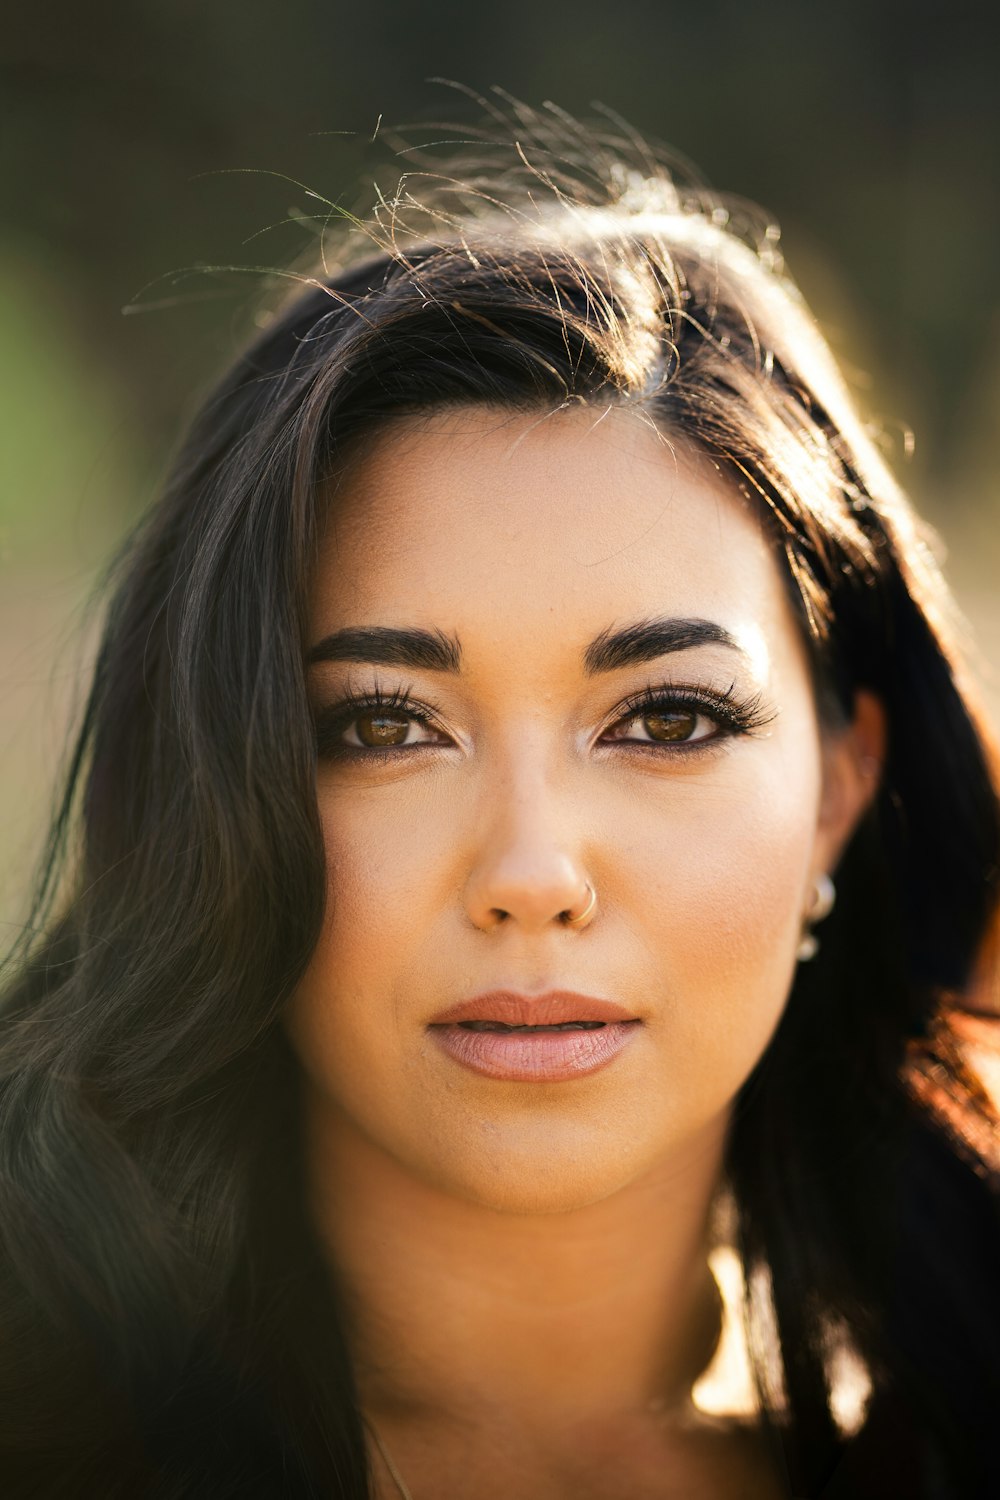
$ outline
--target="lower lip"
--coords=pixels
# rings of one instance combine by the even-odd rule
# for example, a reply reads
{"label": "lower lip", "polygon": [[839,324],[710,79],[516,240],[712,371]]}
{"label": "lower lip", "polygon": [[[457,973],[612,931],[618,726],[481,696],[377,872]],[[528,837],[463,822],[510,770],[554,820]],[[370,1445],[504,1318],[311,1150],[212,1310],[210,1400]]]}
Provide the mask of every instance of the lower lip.
{"label": "lower lip", "polygon": [[641,1023],[637,1021],[604,1024],[598,1029],[526,1032],[472,1031],[455,1024],[435,1025],[430,1028],[438,1044],[457,1062],[482,1075],[511,1082],[560,1082],[580,1077],[607,1065],[627,1047]]}

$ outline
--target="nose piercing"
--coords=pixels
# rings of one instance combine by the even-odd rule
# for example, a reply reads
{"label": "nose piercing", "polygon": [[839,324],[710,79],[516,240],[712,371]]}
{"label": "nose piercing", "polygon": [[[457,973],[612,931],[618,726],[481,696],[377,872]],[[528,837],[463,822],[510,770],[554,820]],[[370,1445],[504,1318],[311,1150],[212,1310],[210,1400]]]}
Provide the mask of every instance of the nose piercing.
{"label": "nose piercing", "polygon": [[568,911],[562,913],[562,919],[566,925],[582,925],[589,921],[595,909],[597,902],[596,892],[590,882],[586,880],[585,884],[589,895],[583,910],[574,916],[569,915]]}

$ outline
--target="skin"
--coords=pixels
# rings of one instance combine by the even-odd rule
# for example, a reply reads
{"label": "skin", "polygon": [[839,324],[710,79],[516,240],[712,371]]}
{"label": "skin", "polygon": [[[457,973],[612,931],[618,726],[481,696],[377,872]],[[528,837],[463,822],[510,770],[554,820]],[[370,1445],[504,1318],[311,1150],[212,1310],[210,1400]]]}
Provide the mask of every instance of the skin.
{"label": "skin", "polygon": [[[402,719],[407,742],[376,757],[321,756],[316,787],[329,863],[324,931],[288,1014],[288,1031],[306,1074],[313,1211],[345,1293],[363,1406],[382,1434],[415,1499],[524,1494],[542,1500],[785,1494],[763,1447],[746,1425],[698,1416],[689,1394],[719,1335],[719,1301],[705,1261],[733,1097],[767,1046],[787,998],[814,874],[830,871],[875,788],[884,732],[878,704],[860,694],[854,721],[836,733],[820,730],[801,632],[761,521],[706,458],[666,440],[636,414],[578,409],[542,417],[471,408],[397,421],[366,444],[332,498],[312,595],[311,641],[351,626],[418,626],[458,638],[462,671],[336,662],[310,666],[310,694],[320,717],[347,693],[379,688],[434,707],[433,729]],[[558,987],[621,1001],[640,1022],[624,1051],[598,1072],[556,1084],[485,1079],[444,1054],[427,1026],[447,1004],[500,987],[531,994]],[[739,648],[710,643],[590,677],[583,652],[600,633],[662,615],[717,622]],[[623,719],[622,700],[650,685],[710,690],[757,706],[758,728],[727,736],[707,713],[685,721],[692,743],[651,739],[650,719]],[[599,902],[587,925],[567,928],[559,914],[582,909],[588,880]],[[335,732],[350,747],[364,727],[358,719]],[[377,1459],[379,1494],[396,1492]]]}

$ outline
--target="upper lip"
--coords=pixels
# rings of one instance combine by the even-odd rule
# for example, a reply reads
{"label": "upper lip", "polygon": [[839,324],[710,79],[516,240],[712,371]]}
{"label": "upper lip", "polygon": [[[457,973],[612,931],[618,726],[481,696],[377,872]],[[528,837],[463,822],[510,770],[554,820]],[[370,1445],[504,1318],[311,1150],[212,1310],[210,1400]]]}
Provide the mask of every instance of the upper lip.
{"label": "upper lip", "polygon": [[431,1025],[457,1024],[468,1021],[495,1021],[510,1025],[544,1026],[577,1021],[618,1022],[638,1019],[620,1003],[566,990],[551,990],[541,994],[529,995],[511,990],[497,990],[462,1000],[432,1018]]}

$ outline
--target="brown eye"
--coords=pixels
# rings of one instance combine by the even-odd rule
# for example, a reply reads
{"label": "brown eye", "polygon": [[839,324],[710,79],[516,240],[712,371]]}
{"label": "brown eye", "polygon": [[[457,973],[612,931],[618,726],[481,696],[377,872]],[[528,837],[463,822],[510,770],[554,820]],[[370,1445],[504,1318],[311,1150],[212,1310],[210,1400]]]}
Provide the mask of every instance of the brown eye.
{"label": "brown eye", "polygon": [[661,699],[651,701],[645,708],[640,704],[607,733],[606,738],[621,743],[669,746],[692,745],[720,737],[720,726],[718,717],[705,711],[700,705]]}
{"label": "brown eye", "polygon": [[650,739],[660,742],[672,742],[688,740],[694,736],[700,715],[690,710],[678,709],[667,711],[661,711],[645,715],[641,721]]}
{"label": "brown eye", "polygon": [[370,712],[356,716],[353,721],[358,741],[367,748],[376,748],[401,745],[405,743],[411,728],[411,720],[407,715],[382,712]]}
{"label": "brown eye", "polygon": [[322,760],[361,758],[389,761],[397,758],[390,752],[415,750],[446,743],[448,737],[431,722],[432,710],[403,699],[387,701],[348,697],[341,701],[317,710],[315,720],[317,753]]}

